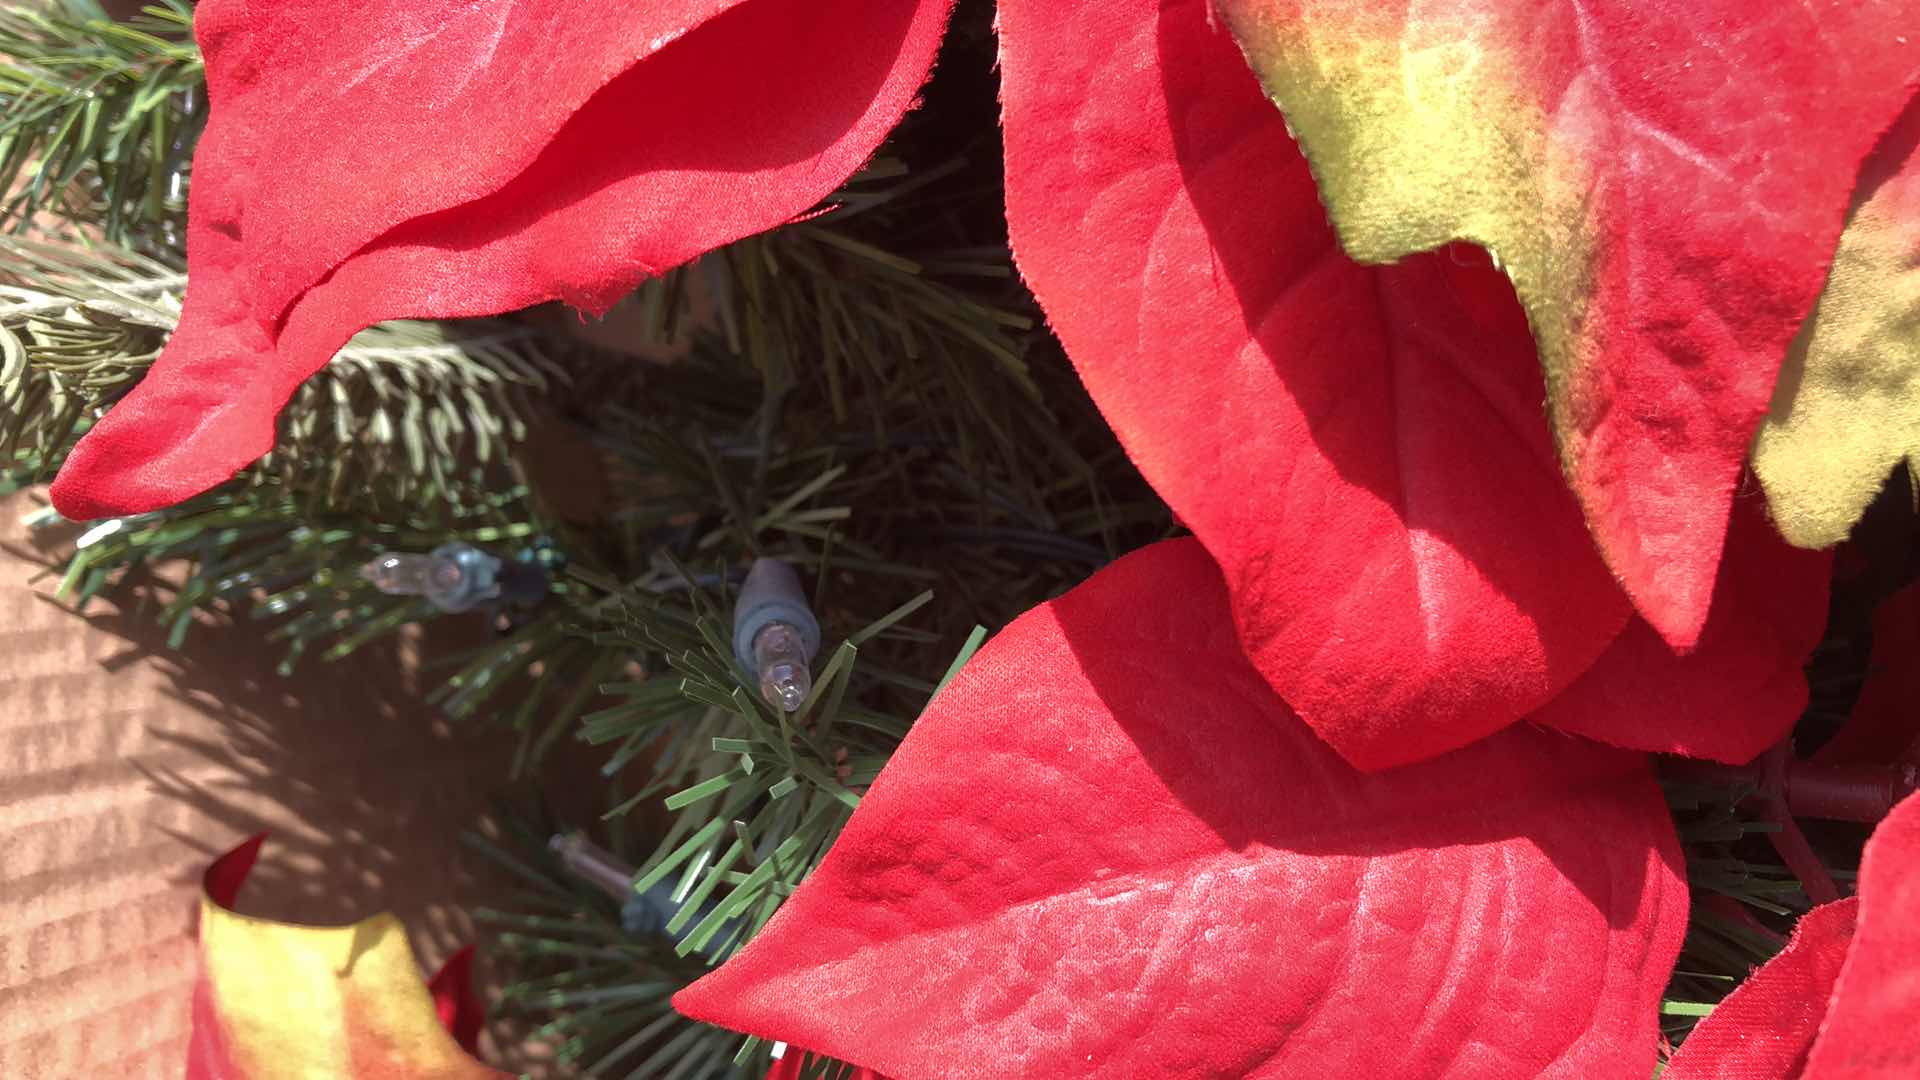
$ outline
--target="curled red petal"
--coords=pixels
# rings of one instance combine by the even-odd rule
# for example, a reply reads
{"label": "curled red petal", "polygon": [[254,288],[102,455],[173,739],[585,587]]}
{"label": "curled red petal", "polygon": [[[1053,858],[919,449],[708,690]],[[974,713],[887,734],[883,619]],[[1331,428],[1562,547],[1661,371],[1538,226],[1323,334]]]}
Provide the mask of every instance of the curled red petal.
{"label": "curled red petal", "polygon": [[370,0],[343,21],[337,4],[320,0],[209,0],[197,9],[197,32],[206,57],[211,120],[195,156],[188,236],[190,287],[180,326],[148,377],[82,440],[54,483],[54,503],[73,519],[145,510],[183,499],[222,481],[272,447],[275,416],[293,391],[360,328],[388,318],[487,315],[557,298],[587,309],[605,308],[644,277],[804,212],[864,162],[911,103],[932,62],[950,0],[650,0],[636,3],[497,0],[461,5],[423,0]]}
{"label": "curled red petal", "polygon": [[1677,839],[1644,757],[1520,725],[1434,761],[1367,775],[1342,762],[1274,696],[1233,640],[1220,574],[1198,543],[1181,539],[1130,554],[1071,592],[1020,617],[976,655],[919,719],[819,867],[743,951],[674,999],[686,1015],[831,1054],[903,1078],[966,1076],[1388,1076],[1461,1078],[1643,1076],[1652,1069],[1657,1003],[1687,918]]}
{"label": "curled red petal", "polygon": [[1858,900],[1850,898],[1816,907],[1801,918],[1785,948],[1752,974],[1695,1027],[1662,1074],[1662,1080],[1791,1080],[1801,1075],[1825,1014],[1828,1000],[1854,938]]}
{"label": "curled red petal", "polygon": [[1242,638],[1257,667],[1314,729],[1360,767],[1388,767],[1466,744],[1532,711],[1579,677],[1626,622],[1630,605],[1603,567],[1557,465],[1541,404],[1546,394],[1525,319],[1506,280],[1478,250],[1454,249],[1382,268],[1359,266],[1337,246],[1305,162],[1226,35],[1210,27],[1204,0],[1005,0],[1000,7],[1009,230],[1019,263],[1095,400],[1142,472],[1213,554],[1227,577]]}
{"label": "curled red petal", "polygon": [[476,1054],[480,1034],[486,1023],[485,1006],[473,985],[473,971],[477,948],[470,944],[453,953],[428,981],[428,988],[441,1024],[469,1054]]}
{"label": "curled red petal", "polygon": [[1798,549],[1786,543],[1770,524],[1759,499],[1737,499],[1710,617],[1694,651],[1677,654],[1644,619],[1636,617],[1587,672],[1531,717],[1537,722],[1614,745],[1743,764],[1789,735],[1810,697],[1803,666],[1824,635],[1833,553]]}

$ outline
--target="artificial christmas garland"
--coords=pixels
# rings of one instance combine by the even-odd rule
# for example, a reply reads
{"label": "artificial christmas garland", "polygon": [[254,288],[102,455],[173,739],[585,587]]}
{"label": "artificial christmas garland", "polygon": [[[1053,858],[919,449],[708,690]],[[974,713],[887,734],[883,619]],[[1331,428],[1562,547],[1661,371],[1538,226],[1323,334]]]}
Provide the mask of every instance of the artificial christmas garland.
{"label": "artificial christmas garland", "polygon": [[[916,599],[843,636],[814,634],[780,663],[821,662],[817,678],[768,683],[712,605],[753,586],[738,556],[704,577],[677,557],[735,543],[726,526],[693,536],[701,506],[624,539],[646,571],[555,582],[569,615],[499,610],[517,644],[465,672],[456,699],[540,665],[577,674],[532,757],[572,724],[626,763],[659,752],[671,777],[732,761],[663,800],[711,815],[677,824],[628,882],[636,895],[675,880],[663,933],[697,980],[672,999],[684,1014],[750,1035],[729,1060],[660,1013],[609,1055],[663,1041],[639,1071],[795,1065],[815,1051],[891,1075],[1122,1075],[1641,1076],[1653,1071],[1688,914],[1719,910],[1683,857],[1703,842],[1655,784],[1653,752],[1746,767],[1805,903],[1791,941],[1741,912],[1775,954],[1672,1059],[1672,1075],[1897,1076],[1915,1068],[1915,910],[1911,704],[1877,678],[1826,755],[1894,769],[1877,801],[1832,797],[1784,744],[1806,712],[1836,566],[1830,548],[1914,444],[1903,289],[1875,290],[1904,264],[1917,13],[1891,0],[1826,13],[1614,3],[1439,4],[1401,13],[1362,3],[1003,0],[996,6],[1009,247],[1090,396],[1139,470],[1193,535],[1138,548],[1010,623],[982,649],[972,634],[944,679],[881,678],[848,696],[858,652],[926,602]],[[492,315],[555,298],[594,312],[702,254],[800,218],[849,181],[921,92],[949,15],[940,1],[828,6],[761,0],[569,5],[382,0],[341,30],[330,5],[207,0],[193,14],[207,69],[206,132],[194,154],[186,241],[190,289],[165,353],[63,458],[52,498],[97,544],[181,500],[234,499],[221,485],[272,447],[277,410],[359,330],[387,318]],[[838,465],[770,491],[776,427],[784,379],[812,377],[790,339],[751,448],[694,440],[745,555],[765,557],[762,530],[781,522],[829,582],[834,518],[799,509],[843,479]],[[1873,823],[1856,896],[1843,899],[1793,819],[1812,808]],[[642,632],[591,637],[663,661],[641,682],[561,629],[619,611]],[[426,613],[403,601],[345,621],[380,633]],[[766,514],[744,514],[722,456],[744,464]],[[646,403],[661,418],[725,410],[671,395]],[[656,440],[643,484],[687,460]],[[1896,649],[1905,593],[1874,643]],[[901,720],[872,703],[932,697]],[[596,689],[628,700],[582,718]],[[835,376],[832,412],[859,420]],[[849,324],[821,319],[822,354]]]}

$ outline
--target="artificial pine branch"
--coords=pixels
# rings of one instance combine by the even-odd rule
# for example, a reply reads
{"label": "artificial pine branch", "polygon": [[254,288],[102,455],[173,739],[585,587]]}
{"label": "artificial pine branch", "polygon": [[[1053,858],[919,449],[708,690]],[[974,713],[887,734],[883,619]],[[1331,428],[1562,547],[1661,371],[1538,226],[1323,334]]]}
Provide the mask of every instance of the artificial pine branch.
{"label": "artificial pine branch", "polygon": [[569,376],[550,354],[557,346],[529,326],[505,320],[478,319],[453,322],[395,321],[364,329],[320,372],[297,390],[293,405],[283,413],[276,448],[247,471],[256,482],[269,477],[328,506],[406,507],[416,512],[483,502],[509,480],[511,456],[527,438],[535,400],[565,384]]}
{"label": "artificial pine branch", "polygon": [[178,248],[185,211],[185,180],[195,139],[206,118],[199,91],[204,77],[199,51],[191,39],[192,10],[186,0],[163,0],[129,21],[114,21],[95,0],[61,0],[40,10],[15,5],[0,13],[0,122],[0,191],[7,193],[0,217],[22,232],[42,210],[70,222],[89,221],[107,242],[161,250]]}
{"label": "artificial pine branch", "polygon": [[499,1010],[510,1018],[533,1021],[531,1037],[551,1046],[556,1057],[588,1076],[660,1076],[672,1072],[689,1079],[750,1074],[732,1066],[741,1044],[737,1035],[683,1019],[671,1007],[671,996],[707,968],[703,960],[676,956],[665,937],[628,934],[622,926],[618,902],[566,873],[545,842],[559,825],[544,817],[510,810],[499,815],[504,835],[492,840],[469,834],[466,842],[501,867],[518,886],[499,907],[476,911],[476,920],[498,931],[497,944],[513,958],[517,978],[503,990]]}
{"label": "artificial pine branch", "polygon": [[[416,599],[383,595],[356,572],[372,556],[391,551],[426,551],[453,538],[507,549],[528,544],[542,529],[525,515],[524,491],[509,490],[486,505],[468,507],[451,517],[444,514],[379,521],[344,513],[317,513],[296,495],[275,484],[241,480],[162,511],[90,523],[77,537],[55,596],[82,605],[134,568],[184,567],[185,576],[159,606],[159,619],[169,627],[169,644],[179,647],[199,608],[248,609],[254,618],[275,623],[262,629],[289,646],[283,674],[313,646],[333,660],[403,625],[436,617],[434,610]],[[58,520],[49,509],[33,516],[30,522],[43,528]]]}
{"label": "artificial pine branch", "polygon": [[[531,326],[505,320],[478,319],[447,323],[396,321],[365,329],[296,394],[296,406],[284,413],[277,448],[246,472],[247,480],[305,494],[308,504],[325,511],[358,506],[377,517],[482,503],[509,478],[506,462],[526,438],[533,401],[563,385],[569,376],[550,354],[557,347]],[[22,451],[51,467],[99,412],[140,380],[178,319],[187,278],[171,264],[124,249],[0,239],[0,413],[0,460],[16,460]]]}
{"label": "artificial pine branch", "polygon": [[[504,865],[543,888],[514,913],[490,911],[482,919],[505,930],[499,943],[520,960],[520,979],[507,989],[508,1003],[551,1018],[540,1033],[561,1038],[559,1054],[595,1075],[633,1065],[632,1075],[722,1075],[745,1066],[748,1075],[766,1071],[772,1047],[677,1018],[670,1005],[671,995],[711,964],[722,962],[752,938],[826,853],[872,779],[912,722],[912,713],[890,715],[871,706],[898,687],[901,673],[861,667],[861,647],[892,634],[915,640],[901,625],[930,598],[923,593],[852,634],[834,650],[800,710],[790,715],[766,705],[730,651],[724,587],[709,589],[681,567],[613,591],[617,626],[597,639],[622,655],[644,658],[653,677],[600,686],[615,703],[583,719],[580,735],[592,743],[617,747],[607,767],[610,776],[643,761],[650,773],[640,790],[606,816],[618,820],[643,801],[658,800],[675,817],[631,882],[636,894],[669,882],[676,910],[659,938],[615,933],[604,900],[565,899],[572,884],[536,851],[527,861],[487,846]],[[592,979],[581,978],[581,967],[625,952],[630,961]],[[821,1059],[810,1075],[844,1075],[845,1065]],[[957,670],[981,639],[976,634],[946,669]],[[580,921],[582,908],[600,917]]]}
{"label": "artificial pine branch", "polygon": [[150,364],[177,316],[177,297],[185,276],[170,265],[126,251],[96,251],[18,240],[0,242],[0,461],[14,462],[23,452],[42,462],[57,462],[75,437],[107,402],[133,384]]}

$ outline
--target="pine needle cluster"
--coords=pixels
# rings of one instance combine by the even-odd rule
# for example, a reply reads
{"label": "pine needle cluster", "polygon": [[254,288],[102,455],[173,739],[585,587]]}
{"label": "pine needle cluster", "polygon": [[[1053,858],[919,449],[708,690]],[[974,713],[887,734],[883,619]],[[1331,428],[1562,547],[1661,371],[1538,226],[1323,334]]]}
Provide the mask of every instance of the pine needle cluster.
{"label": "pine needle cluster", "polygon": [[19,232],[37,225],[83,224],[111,244],[129,244],[141,250],[177,246],[182,234],[192,148],[205,121],[202,63],[191,37],[192,9],[187,0],[163,0],[132,19],[115,22],[95,0],[63,0],[49,5],[8,5],[0,16],[0,154],[0,218]]}

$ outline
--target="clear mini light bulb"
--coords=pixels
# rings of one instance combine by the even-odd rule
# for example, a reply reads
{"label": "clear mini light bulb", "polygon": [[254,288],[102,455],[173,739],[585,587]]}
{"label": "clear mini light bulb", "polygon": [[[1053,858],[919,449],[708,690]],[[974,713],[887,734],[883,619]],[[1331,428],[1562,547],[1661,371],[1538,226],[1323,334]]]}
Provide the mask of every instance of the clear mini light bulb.
{"label": "clear mini light bulb", "polygon": [[797,711],[805,700],[812,687],[810,668],[799,629],[785,622],[773,621],[762,627],[755,636],[753,644],[754,664],[763,698],[789,712]]}
{"label": "clear mini light bulb", "polygon": [[366,564],[361,568],[360,575],[388,595],[414,595],[449,594],[459,591],[465,580],[465,575],[456,561],[435,555],[409,554],[389,554]]}
{"label": "clear mini light bulb", "polygon": [[740,663],[755,674],[761,694],[768,703],[787,712],[798,711],[812,689],[810,665],[820,645],[820,630],[793,569],[776,559],[760,558],[753,563],[740,590],[735,609],[734,646]]}
{"label": "clear mini light bulb", "polygon": [[460,612],[500,595],[498,579],[501,565],[498,559],[468,544],[454,542],[443,545],[430,554],[388,554],[364,564],[359,574],[383,593],[424,597],[443,611]]}

